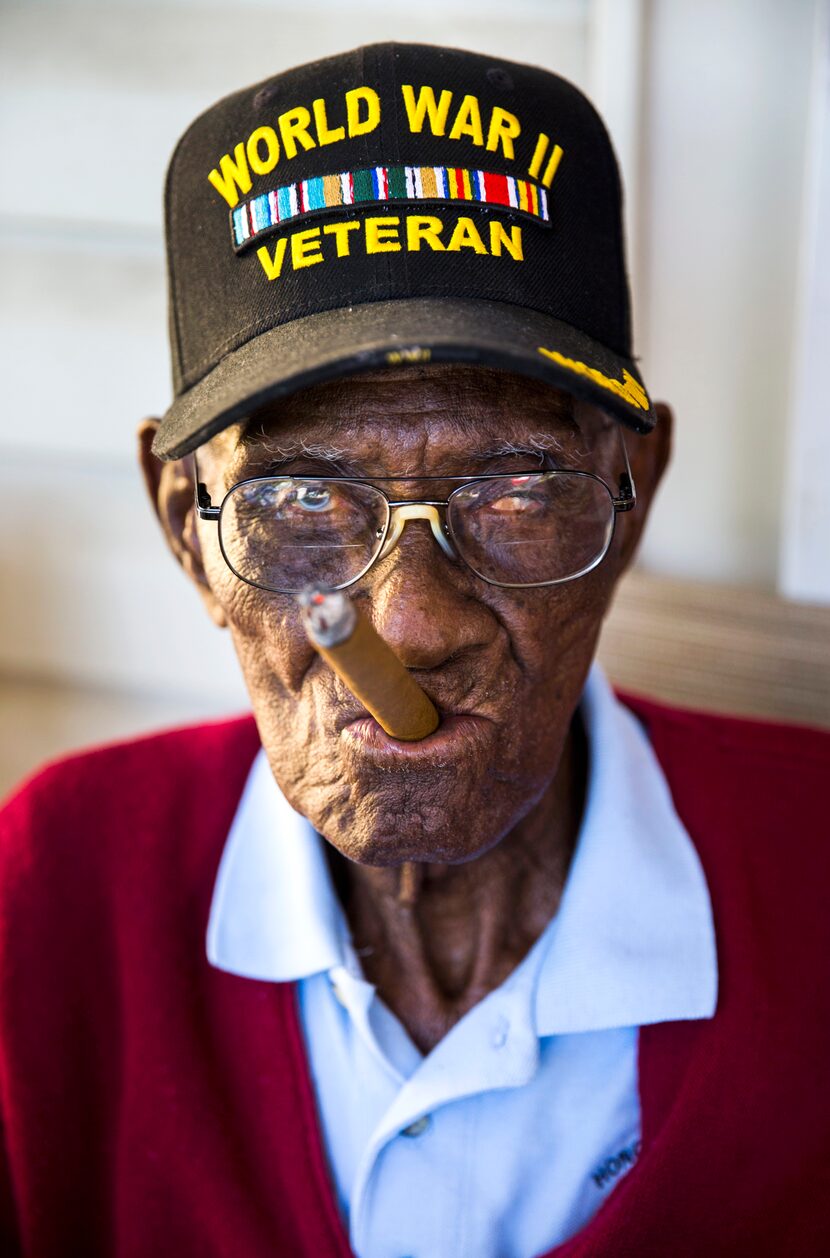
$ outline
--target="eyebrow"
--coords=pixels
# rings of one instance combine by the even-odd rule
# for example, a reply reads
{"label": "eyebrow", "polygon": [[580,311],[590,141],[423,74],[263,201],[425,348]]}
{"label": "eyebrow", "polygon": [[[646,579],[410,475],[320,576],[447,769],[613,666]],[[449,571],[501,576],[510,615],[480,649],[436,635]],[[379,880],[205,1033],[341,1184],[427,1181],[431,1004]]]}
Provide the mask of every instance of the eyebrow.
{"label": "eyebrow", "polygon": [[541,464],[552,453],[562,453],[566,450],[570,453],[581,453],[580,449],[551,433],[534,433],[518,442],[504,440],[482,449],[468,452],[466,456],[475,462],[486,462],[497,458],[520,455],[535,459]]}
{"label": "eyebrow", "polygon": [[[321,442],[307,442],[301,438],[287,445],[271,443],[260,435],[245,434],[244,443],[268,465],[269,472],[276,472],[304,458],[327,464],[342,476],[359,476],[366,465],[338,445],[328,445]],[[562,453],[564,449],[571,454],[581,452],[552,433],[532,433],[518,442],[504,440],[460,453],[460,457],[472,463],[487,463],[494,459],[523,455],[541,464],[553,453]],[[398,476],[412,476],[412,469],[400,468]]]}
{"label": "eyebrow", "polygon": [[302,458],[328,464],[342,474],[353,472],[357,465],[351,462],[347,453],[343,448],[318,442],[307,442],[302,439],[286,444],[277,444],[270,441],[264,431],[250,432],[246,431],[238,444],[267,460],[269,469],[277,471]]}

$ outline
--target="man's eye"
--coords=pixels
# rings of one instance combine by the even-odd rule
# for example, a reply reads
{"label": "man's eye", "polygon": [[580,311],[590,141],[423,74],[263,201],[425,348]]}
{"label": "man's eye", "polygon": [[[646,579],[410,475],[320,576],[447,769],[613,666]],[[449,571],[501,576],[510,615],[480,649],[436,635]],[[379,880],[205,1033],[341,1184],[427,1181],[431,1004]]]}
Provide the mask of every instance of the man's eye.
{"label": "man's eye", "polygon": [[307,511],[322,513],[332,508],[332,494],[326,487],[317,485],[302,485],[297,487],[295,494],[295,502]]}
{"label": "man's eye", "polygon": [[490,501],[487,505],[488,510],[503,514],[511,514],[537,512],[543,509],[544,503],[540,495],[531,493],[516,493],[503,495]]}
{"label": "man's eye", "polygon": [[314,483],[298,484],[286,479],[251,483],[242,488],[241,496],[248,511],[267,515],[275,512],[279,515],[317,513],[322,515],[336,508],[336,496],[330,487]]}
{"label": "man's eye", "polygon": [[541,511],[545,508],[546,494],[539,485],[536,477],[525,476],[521,477],[512,477],[508,487],[499,486],[500,492],[494,486],[483,493],[482,506],[491,511],[499,512],[503,515],[517,515],[531,511]]}

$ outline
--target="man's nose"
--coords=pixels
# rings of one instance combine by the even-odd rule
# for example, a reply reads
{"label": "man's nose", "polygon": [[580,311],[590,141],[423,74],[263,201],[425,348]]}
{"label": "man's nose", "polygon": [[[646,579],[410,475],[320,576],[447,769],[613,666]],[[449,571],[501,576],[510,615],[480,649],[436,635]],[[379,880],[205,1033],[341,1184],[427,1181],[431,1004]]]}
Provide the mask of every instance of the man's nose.
{"label": "man's nose", "polygon": [[479,600],[471,588],[474,578],[456,561],[451,561],[437,545],[426,520],[409,521],[395,549],[375,565],[369,590],[371,599],[370,614],[375,627],[408,668],[437,668],[452,658],[488,645],[498,633],[498,624],[486,605]]}

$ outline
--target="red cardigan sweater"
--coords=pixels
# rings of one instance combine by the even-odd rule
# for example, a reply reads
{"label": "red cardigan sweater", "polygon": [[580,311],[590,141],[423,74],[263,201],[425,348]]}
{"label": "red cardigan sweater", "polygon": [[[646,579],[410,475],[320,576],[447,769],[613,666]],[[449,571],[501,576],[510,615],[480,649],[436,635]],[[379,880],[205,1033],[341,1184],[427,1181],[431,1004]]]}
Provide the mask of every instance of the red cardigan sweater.
{"label": "red cardigan sweater", "polygon": [[[208,965],[204,934],[217,866],[259,737],[250,718],[157,735],[77,756],[47,768],[21,789],[0,816],[0,1254],[44,1258],[275,1258],[347,1258],[351,1250],[332,1193],[292,986],[232,976]],[[643,1125],[642,1155],[586,1227],[551,1253],[558,1258],[764,1258],[813,1258],[830,1252],[830,834],[827,823],[830,734],[676,711],[642,701],[626,700],[645,723],[709,881],[718,943],[721,994],[714,1018],[648,1026],[639,1033],[639,1079]]]}

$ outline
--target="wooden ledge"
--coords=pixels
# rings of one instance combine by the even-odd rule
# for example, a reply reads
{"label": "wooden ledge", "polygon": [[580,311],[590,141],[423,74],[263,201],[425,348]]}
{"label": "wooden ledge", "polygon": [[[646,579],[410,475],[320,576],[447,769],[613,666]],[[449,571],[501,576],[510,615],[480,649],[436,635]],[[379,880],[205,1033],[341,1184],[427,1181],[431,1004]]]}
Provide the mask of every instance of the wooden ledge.
{"label": "wooden ledge", "polygon": [[830,607],[794,603],[755,589],[676,580],[635,571],[623,580],[601,638],[599,656],[612,680],[624,688],[683,706],[734,714],[785,720],[830,728]]}

